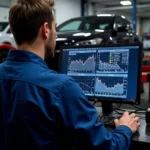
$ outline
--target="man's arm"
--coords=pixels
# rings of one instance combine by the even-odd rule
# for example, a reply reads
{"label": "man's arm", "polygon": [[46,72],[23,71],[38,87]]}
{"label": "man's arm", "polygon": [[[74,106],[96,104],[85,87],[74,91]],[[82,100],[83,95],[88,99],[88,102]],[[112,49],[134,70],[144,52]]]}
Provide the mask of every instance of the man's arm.
{"label": "man's arm", "polygon": [[63,124],[65,136],[69,140],[71,145],[71,141],[77,147],[80,149],[93,149],[116,150],[125,150],[129,148],[131,142],[132,132],[127,126],[120,126],[111,132],[108,132],[104,126],[101,122],[98,122],[98,115],[96,110],[90,103],[87,98],[82,91],[78,84],[76,83],[71,79],[70,80],[66,82],[63,86],[60,94],[61,96],[61,101],[58,102],[58,107],[61,117]]}

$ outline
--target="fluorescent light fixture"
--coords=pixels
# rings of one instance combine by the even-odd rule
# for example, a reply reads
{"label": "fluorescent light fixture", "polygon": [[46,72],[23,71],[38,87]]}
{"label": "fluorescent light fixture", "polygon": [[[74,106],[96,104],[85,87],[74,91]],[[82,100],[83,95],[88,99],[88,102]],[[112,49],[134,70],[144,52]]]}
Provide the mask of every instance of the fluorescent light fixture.
{"label": "fluorescent light fixture", "polygon": [[13,36],[13,34],[10,34],[11,39]]}
{"label": "fluorescent light fixture", "polygon": [[96,29],[95,28],[95,32],[104,32],[104,30]]}
{"label": "fluorescent light fixture", "polygon": [[76,37],[77,36],[82,36],[87,37],[91,35],[91,33],[77,33],[72,35]]}
{"label": "fluorescent light fixture", "polygon": [[68,39],[66,38],[57,38],[56,41],[66,41]]}
{"label": "fluorescent light fixture", "polygon": [[132,32],[131,34],[130,32],[130,36],[133,36]]}
{"label": "fluorescent light fixture", "polygon": [[109,14],[98,14],[97,16],[99,17],[104,16],[105,17],[109,17],[113,15]]}
{"label": "fluorescent light fixture", "polygon": [[131,5],[132,3],[128,0],[123,0],[125,1],[120,1],[120,4],[126,6],[127,5]]}
{"label": "fluorescent light fixture", "polygon": [[120,16],[124,19],[127,17],[124,16]]}

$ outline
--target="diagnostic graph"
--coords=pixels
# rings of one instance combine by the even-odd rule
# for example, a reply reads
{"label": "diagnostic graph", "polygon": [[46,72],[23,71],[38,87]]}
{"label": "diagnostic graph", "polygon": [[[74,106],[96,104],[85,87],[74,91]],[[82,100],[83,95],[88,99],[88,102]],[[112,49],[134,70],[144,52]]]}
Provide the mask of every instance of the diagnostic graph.
{"label": "diagnostic graph", "polygon": [[73,55],[69,55],[69,61],[68,72],[79,73],[93,73],[95,72],[96,58],[96,53],[76,53]]}
{"label": "diagnostic graph", "polygon": [[127,77],[112,77],[106,76],[108,77],[96,77],[95,90],[95,94],[96,96],[113,97],[111,98],[115,97],[119,97],[126,98],[127,96]]}
{"label": "diagnostic graph", "polygon": [[72,79],[73,77],[78,84],[79,84],[83,91],[85,95],[90,96],[94,96],[94,90],[95,80],[95,76],[72,76]]}
{"label": "diagnostic graph", "polygon": [[128,73],[129,56],[129,51],[121,51],[123,52],[119,51],[121,52],[98,52],[98,58],[97,69],[97,73]]}

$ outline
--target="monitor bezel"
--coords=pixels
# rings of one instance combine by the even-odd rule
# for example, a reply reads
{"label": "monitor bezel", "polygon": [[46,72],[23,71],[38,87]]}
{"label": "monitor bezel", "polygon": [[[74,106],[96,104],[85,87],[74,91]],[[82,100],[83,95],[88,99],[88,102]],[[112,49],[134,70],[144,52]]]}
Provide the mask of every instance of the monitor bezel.
{"label": "monitor bezel", "polygon": [[101,47],[99,48],[112,47],[121,47],[125,46],[123,47],[137,46],[139,47],[138,56],[138,69],[137,84],[137,88],[136,99],[130,99],[116,98],[101,97],[93,96],[88,96],[86,95],[90,101],[97,100],[95,101],[104,102],[117,103],[130,104],[134,104],[139,105],[141,102],[141,84],[142,68],[142,43],[133,43],[125,44],[127,43],[123,44],[122,43],[120,44],[112,44],[102,45],[104,44],[98,45],[83,45],[77,46],[73,45],[65,46],[61,46],[60,49],[59,66],[59,73],[61,73],[61,67],[62,57],[63,49],[81,48],[94,48]]}

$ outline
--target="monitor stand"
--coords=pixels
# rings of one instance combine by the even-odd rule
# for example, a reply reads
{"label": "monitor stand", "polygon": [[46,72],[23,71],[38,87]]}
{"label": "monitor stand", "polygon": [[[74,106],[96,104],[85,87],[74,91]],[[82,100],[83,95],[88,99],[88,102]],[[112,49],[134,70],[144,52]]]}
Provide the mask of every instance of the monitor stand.
{"label": "monitor stand", "polygon": [[102,111],[103,115],[111,115],[111,114],[113,111],[113,107],[111,102],[101,102],[102,106]]}

